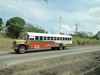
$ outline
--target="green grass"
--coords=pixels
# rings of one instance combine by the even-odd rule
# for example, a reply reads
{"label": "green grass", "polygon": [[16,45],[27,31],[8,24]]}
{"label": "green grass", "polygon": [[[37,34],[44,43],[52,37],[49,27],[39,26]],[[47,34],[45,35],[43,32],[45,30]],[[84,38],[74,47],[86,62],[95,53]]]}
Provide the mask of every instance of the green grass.
{"label": "green grass", "polygon": [[93,39],[87,38],[83,38],[76,36],[73,37],[73,42],[80,41],[81,42],[85,42],[89,44],[90,45],[100,45],[100,40]]}
{"label": "green grass", "polygon": [[100,40],[93,39],[87,38],[83,38],[76,36],[74,36],[73,39],[73,41],[79,40],[80,41],[88,41],[92,43],[93,42],[99,42],[100,44]]}

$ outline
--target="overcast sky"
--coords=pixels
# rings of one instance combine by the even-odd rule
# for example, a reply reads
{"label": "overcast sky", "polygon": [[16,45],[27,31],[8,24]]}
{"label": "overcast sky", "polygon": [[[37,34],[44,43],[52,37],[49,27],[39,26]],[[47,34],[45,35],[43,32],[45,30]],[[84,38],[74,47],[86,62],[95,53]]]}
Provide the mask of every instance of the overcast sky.
{"label": "overcast sky", "polygon": [[[49,2],[47,3],[44,2],[44,0],[0,0],[0,16],[3,20],[5,22],[9,19],[13,17],[19,17],[23,18],[26,22],[33,24],[37,24],[40,28],[41,27],[50,33],[51,33],[51,29],[54,33],[59,33],[60,29],[60,24],[61,26],[61,32],[65,33],[66,34],[73,33],[75,31],[75,27],[76,21],[79,25],[78,26],[78,31],[82,31],[96,33],[99,31],[100,31],[100,0],[49,0]],[[61,25],[60,22],[60,16],[61,18]]]}

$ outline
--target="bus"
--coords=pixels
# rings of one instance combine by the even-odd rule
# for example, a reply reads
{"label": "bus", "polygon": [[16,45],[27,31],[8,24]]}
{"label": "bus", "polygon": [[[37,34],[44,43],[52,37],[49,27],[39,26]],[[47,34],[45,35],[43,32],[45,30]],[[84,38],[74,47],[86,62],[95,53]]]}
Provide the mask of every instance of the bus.
{"label": "bus", "polygon": [[13,41],[13,48],[16,53],[21,53],[22,54],[26,52],[27,50],[32,49],[47,48],[51,48],[53,50],[57,49],[60,50],[64,49],[66,47],[70,46],[71,48],[72,44],[72,36],[70,35],[65,35],[57,34],[39,33],[30,32],[26,32],[22,34],[20,40]]}

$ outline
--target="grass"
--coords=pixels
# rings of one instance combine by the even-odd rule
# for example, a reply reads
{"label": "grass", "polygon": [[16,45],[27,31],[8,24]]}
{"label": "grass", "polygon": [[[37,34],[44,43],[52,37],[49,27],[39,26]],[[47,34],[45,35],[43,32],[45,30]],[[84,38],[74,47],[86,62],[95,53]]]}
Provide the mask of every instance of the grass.
{"label": "grass", "polygon": [[100,40],[93,39],[87,38],[83,38],[76,36],[73,37],[73,42],[76,42],[77,40],[81,42],[85,42],[89,44],[87,45],[100,45]]}
{"label": "grass", "polygon": [[0,33],[0,51],[11,50],[12,48],[11,49],[12,45],[12,44],[15,39],[12,39],[5,36],[5,34]]}

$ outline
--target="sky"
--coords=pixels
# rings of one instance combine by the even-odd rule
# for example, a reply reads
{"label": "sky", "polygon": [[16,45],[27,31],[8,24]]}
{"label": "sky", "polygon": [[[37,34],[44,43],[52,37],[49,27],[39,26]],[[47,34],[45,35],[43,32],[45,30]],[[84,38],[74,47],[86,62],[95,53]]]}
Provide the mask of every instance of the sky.
{"label": "sky", "polygon": [[56,33],[63,32],[61,33],[69,34],[73,34],[75,32],[76,22],[78,25],[78,31],[93,32],[91,33],[96,34],[99,30],[100,32],[100,0],[49,0],[49,2],[47,3],[43,1],[45,0],[0,0],[0,18],[2,18],[4,23],[8,20],[13,17],[19,17],[23,18],[26,22],[27,23],[36,24],[40,27],[41,27],[49,33],[53,32]]}

